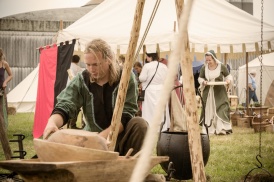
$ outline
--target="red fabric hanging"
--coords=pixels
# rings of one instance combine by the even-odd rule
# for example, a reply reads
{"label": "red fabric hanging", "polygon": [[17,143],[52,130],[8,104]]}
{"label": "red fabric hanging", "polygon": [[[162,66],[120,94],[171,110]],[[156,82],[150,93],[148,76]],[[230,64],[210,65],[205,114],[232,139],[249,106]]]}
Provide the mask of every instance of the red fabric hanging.
{"label": "red fabric hanging", "polygon": [[42,136],[43,132],[54,106],[54,88],[56,76],[57,60],[57,52],[58,48],[59,47],[55,46],[50,48],[40,50],[40,62],[39,69],[38,88],[37,93],[36,106],[34,118],[33,135],[34,138],[38,138]]}

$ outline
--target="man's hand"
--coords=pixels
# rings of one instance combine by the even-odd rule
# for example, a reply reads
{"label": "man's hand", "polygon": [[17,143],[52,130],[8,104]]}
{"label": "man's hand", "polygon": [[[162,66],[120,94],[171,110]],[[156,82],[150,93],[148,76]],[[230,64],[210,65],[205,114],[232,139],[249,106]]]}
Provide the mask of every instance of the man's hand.
{"label": "man's hand", "polygon": [[51,127],[46,127],[46,128],[43,133],[43,138],[44,140],[48,139],[49,136],[53,133],[59,130],[56,126],[49,126]]}
{"label": "man's hand", "polygon": [[55,114],[51,115],[48,121],[46,128],[44,130],[43,135],[43,139],[47,139],[50,135],[51,134],[59,130],[59,129],[63,124],[63,119],[61,115],[59,114]]}

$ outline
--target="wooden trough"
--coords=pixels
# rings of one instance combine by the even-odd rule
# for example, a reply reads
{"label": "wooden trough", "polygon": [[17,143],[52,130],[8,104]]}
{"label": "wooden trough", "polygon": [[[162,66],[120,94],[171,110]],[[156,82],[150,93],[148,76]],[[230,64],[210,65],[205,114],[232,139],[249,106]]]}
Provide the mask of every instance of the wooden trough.
{"label": "wooden trough", "polygon": [[57,162],[80,161],[84,161],[103,160],[101,159],[108,160],[113,160],[117,159],[119,155],[117,152],[107,151],[89,148],[81,147],[59,143],[51,142],[44,140],[38,139],[34,139],[34,147],[39,159],[44,162]]}
{"label": "wooden trough", "polygon": [[[82,182],[96,182],[100,181],[109,182],[128,182],[133,171],[138,158],[138,153],[134,156],[128,156],[131,155],[121,156],[116,152],[105,150],[100,137],[94,133],[78,130],[68,130],[60,130],[51,135],[48,140],[34,139],[34,147],[39,159],[25,160],[27,159],[19,160],[8,160],[0,162],[0,167],[15,172],[21,176],[25,182],[31,182],[45,181],[50,182],[73,182],[77,181]],[[147,172],[147,176],[150,172],[151,168],[158,164],[169,160],[169,156],[151,156],[150,167]],[[90,142],[96,143],[92,146]]]}

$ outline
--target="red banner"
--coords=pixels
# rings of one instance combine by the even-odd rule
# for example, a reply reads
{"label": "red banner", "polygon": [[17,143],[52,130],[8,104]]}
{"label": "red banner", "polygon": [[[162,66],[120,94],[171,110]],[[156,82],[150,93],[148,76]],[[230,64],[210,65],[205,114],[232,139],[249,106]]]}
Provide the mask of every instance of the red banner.
{"label": "red banner", "polygon": [[57,58],[57,52],[58,48],[59,47],[55,46],[50,48],[40,50],[40,63],[39,67],[38,88],[37,93],[36,106],[34,118],[33,135],[34,138],[38,138],[42,136],[44,129],[47,124],[48,120],[53,109],[54,103],[54,87],[56,78]]}

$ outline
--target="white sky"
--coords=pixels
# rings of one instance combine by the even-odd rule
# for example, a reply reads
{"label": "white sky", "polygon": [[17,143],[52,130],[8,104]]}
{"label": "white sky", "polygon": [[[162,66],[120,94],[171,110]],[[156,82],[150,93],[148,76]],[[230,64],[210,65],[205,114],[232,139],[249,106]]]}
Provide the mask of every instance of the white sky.
{"label": "white sky", "polygon": [[29,12],[34,11],[49,9],[63,8],[80,7],[84,5],[91,0],[45,0],[47,1],[39,0],[0,0],[0,18],[21,13]]}

